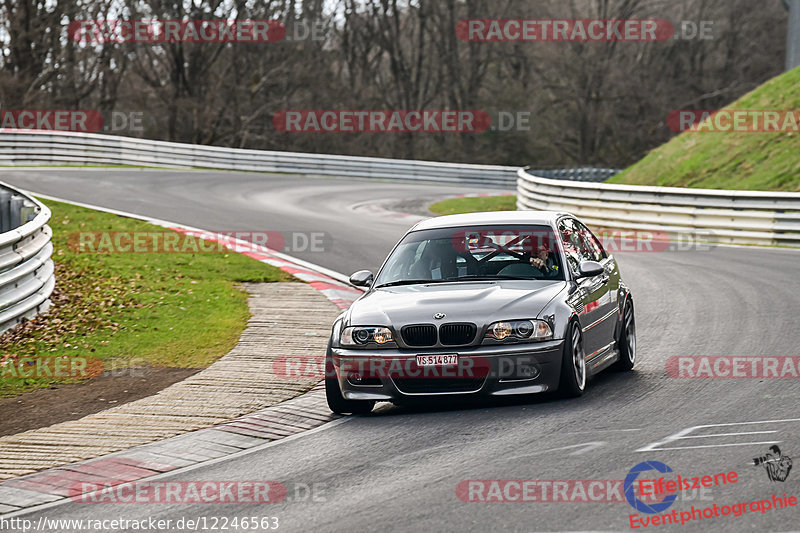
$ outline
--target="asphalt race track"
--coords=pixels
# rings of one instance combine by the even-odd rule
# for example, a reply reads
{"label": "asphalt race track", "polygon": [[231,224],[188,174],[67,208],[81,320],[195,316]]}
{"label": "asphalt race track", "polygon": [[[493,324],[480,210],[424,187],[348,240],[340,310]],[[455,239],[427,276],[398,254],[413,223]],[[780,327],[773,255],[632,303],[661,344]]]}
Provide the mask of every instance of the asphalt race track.
{"label": "asphalt race track", "polygon": [[[313,432],[245,455],[169,476],[170,480],[278,480],[290,489],[284,502],[267,505],[67,504],[33,512],[27,518],[169,518],[278,516],[282,531],[627,531],[633,508],[625,501],[595,502],[463,502],[455,489],[464,480],[622,480],[640,461],[661,461],[686,478],[736,470],[738,482],[699,493],[687,490],[667,512],[768,499],[774,494],[800,495],[800,467],[796,466],[785,482],[770,482],[763,467],[752,465],[752,458],[766,454],[770,443],[779,441],[782,452],[800,461],[800,389],[797,378],[744,379],[676,379],[665,373],[666,362],[672,356],[800,356],[798,317],[800,313],[799,251],[722,246],[681,251],[615,253],[637,304],[638,371],[624,375],[607,372],[592,382],[583,398],[569,401],[539,398],[443,408],[398,408],[382,403],[371,415],[340,420]],[[126,170],[0,170],[0,180],[39,193],[160,218],[212,230],[261,230],[327,232],[331,241],[326,252],[297,252],[292,255],[346,274],[362,268],[376,269],[410,221],[349,209],[356,202],[381,201],[420,205],[428,198],[487,190],[469,188],[235,173]],[[652,526],[644,529],[665,531],[789,531],[800,527],[800,507],[704,519],[679,526]],[[317,487],[312,498],[304,488]],[[667,438],[683,431],[681,440]]]}

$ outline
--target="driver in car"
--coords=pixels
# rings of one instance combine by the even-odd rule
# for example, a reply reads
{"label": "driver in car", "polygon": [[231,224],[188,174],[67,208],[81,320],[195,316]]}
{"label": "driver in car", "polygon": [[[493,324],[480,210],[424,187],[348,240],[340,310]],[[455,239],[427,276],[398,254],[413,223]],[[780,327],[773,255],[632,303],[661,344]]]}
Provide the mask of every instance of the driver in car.
{"label": "driver in car", "polygon": [[529,261],[532,266],[542,273],[543,276],[557,275],[558,267],[554,260],[549,248],[546,244],[543,243],[538,246],[537,252],[531,254]]}

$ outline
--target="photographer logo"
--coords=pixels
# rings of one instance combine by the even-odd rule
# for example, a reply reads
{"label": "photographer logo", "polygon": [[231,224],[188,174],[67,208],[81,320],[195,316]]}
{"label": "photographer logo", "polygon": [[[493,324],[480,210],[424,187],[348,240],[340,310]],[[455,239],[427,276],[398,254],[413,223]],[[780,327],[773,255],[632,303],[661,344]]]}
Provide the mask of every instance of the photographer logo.
{"label": "photographer logo", "polygon": [[765,468],[768,477],[770,481],[774,482],[778,481],[783,483],[787,479],[792,467],[792,461],[790,457],[781,453],[780,448],[776,445],[769,447],[769,452],[765,455],[753,459],[753,465],[757,466],[761,465]]}

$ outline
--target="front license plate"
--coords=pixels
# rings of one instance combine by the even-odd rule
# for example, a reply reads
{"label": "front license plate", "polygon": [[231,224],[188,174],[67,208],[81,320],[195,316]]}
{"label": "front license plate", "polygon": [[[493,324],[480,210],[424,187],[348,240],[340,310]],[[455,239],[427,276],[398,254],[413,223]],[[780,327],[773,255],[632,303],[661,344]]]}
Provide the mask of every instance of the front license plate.
{"label": "front license plate", "polygon": [[416,358],[417,365],[421,367],[457,365],[458,363],[458,354],[437,354],[435,355],[417,355]]}

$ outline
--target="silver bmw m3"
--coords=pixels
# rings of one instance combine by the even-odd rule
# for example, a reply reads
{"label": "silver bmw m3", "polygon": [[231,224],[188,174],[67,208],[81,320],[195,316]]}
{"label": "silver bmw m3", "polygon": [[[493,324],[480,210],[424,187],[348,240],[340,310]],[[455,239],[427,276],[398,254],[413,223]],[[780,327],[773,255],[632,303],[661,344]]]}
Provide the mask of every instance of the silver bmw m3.
{"label": "silver bmw m3", "polygon": [[633,296],[622,280],[617,263],[594,234],[574,216],[565,212],[521,212],[478,213],[437,217],[418,223],[398,242],[377,274],[361,270],[350,277],[351,284],[368,288],[334,323],[325,361],[327,402],[334,413],[368,413],[377,401],[401,403],[417,398],[520,395],[557,391],[566,397],[582,395],[589,377],[613,365],[619,370],[632,370],[637,356]]}

